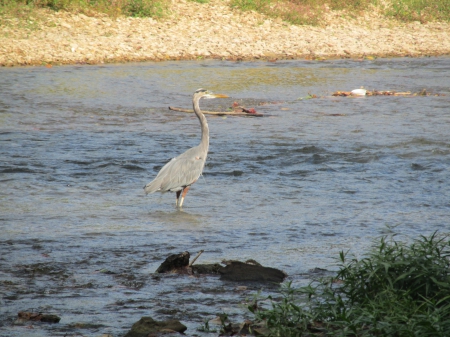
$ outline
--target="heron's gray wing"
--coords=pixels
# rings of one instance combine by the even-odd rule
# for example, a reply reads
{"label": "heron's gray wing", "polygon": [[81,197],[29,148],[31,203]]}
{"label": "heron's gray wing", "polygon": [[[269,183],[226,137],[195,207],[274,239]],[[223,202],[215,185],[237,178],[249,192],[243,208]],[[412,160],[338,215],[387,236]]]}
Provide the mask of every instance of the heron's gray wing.
{"label": "heron's gray wing", "polygon": [[168,191],[179,191],[195,182],[201,174],[205,163],[205,159],[197,157],[187,156],[181,156],[174,158],[165,165],[160,171],[157,176],[153,181],[146,185],[144,189],[147,194],[157,191],[165,192]]}

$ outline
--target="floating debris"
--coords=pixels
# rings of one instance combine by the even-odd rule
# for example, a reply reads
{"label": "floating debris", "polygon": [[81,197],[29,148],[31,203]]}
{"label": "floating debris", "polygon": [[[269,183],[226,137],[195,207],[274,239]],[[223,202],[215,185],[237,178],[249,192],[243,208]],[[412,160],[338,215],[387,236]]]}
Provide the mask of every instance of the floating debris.
{"label": "floating debris", "polygon": [[367,91],[368,90],[360,88],[362,89],[355,89],[351,91],[351,95],[360,96],[365,96],[367,93]]}
{"label": "floating debris", "polygon": [[332,96],[341,96],[345,97],[350,96],[403,96],[407,97],[424,96],[446,96],[443,94],[434,94],[428,93],[426,89],[424,89],[419,92],[413,93],[409,91],[402,92],[390,91],[382,91],[374,90],[370,91],[362,88],[360,89],[355,89],[351,91],[337,91],[332,94]]}
{"label": "floating debris", "polygon": [[304,97],[297,98],[299,99],[297,100],[307,100],[309,99],[318,98],[318,96],[310,93],[308,93],[308,96]]}
{"label": "floating debris", "polygon": [[254,108],[246,109],[242,107],[239,107],[243,110],[241,111],[246,113],[253,114],[257,114],[256,110]]}

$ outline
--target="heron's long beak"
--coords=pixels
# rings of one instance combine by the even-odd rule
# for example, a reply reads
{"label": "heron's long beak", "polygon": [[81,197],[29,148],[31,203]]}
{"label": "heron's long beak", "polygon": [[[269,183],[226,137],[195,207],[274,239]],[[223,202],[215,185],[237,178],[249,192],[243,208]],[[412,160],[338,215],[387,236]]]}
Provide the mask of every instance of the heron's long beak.
{"label": "heron's long beak", "polygon": [[206,98],[229,98],[229,96],[222,94],[209,94],[204,96]]}

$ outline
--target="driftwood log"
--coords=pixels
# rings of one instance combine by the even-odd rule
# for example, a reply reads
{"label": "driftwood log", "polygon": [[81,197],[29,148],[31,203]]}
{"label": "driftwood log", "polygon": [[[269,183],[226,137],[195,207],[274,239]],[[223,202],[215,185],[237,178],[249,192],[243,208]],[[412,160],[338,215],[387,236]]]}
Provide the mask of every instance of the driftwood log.
{"label": "driftwood log", "polygon": [[[263,117],[264,115],[260,113],[254,113],[242,111],[230,111],[222,112],[210,111],[206,111],[202,110],[203,114],[216,115],[220,116],[227,115],[238,116],[259,117]],[[169,110],[177,111],[180,112],[193,113],[195,112],[191,109],[186,109],[174,107],[169,106]]]}

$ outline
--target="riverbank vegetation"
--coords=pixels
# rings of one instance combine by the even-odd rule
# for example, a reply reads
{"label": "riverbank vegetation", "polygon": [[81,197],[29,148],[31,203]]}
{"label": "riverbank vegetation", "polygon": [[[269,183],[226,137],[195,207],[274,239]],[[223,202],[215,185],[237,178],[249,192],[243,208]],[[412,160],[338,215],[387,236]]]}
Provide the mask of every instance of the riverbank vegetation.
{"label": "riverbank vegetation", "polygon": [[296,24],[309,24],[314,25],[319,24],[326,15],[331,11],[337,12],[344,16],[357,17],[365,12],[374,10],[382,15],[402,21],[406,22],[413,21],[427,22],[428,21],[450,21],[450,7],[447,0],[388,0],[384,1],[378,0],[328,0],[324,1],[318,0],[231,0],[231,5],[244,10],[254,10],[273,17],[279,17],[286,21]]}
{"label": "riverbank vegetation", "polygon": [[94,15],[98,13],[103,13],[112,17],[116,17],[121,15],[135,17],[144,17],[161,18],[169,15],[169,10],[170,0],[0,0],[0,15],[6,14],[20,18],[31,14],[38,9],[47,9],[55,11],[59,11],[80,12],[89,15]]}
{"label": "riverbank vegetation", "polygon": [[339,270],[336,275],[316,281],[306,287],[294,290],[289,283],[282,288],[282,298],[277,300],[271,299],[271,309],[260,309],[253,303],[249,308],[255,315],[257,321],[266,322],[271,336],[322,336],[326,335],[345,336],[447,336],[450,329],[450,247],[449,236],[439,237],[435,234],[429,237],[421,237],[408,245],[392,239],[382,238],[365,258],[358,259],[341,252],[338,261]]}
{"label": "riverbank vegetation", "polygon": [[[325,1],[319,0],[230,0],[230,6],[244,11],[251,10],[262,13],[274,18],[278,18],[294,24],[319,25],[327,14],[333,11],[349,17],[357,17],[365,12],[375,10],[382,15],[402,21],[418,21],[422,22],[433,21],[450,21],[450,7],[447,0],[384,0],[329,0]],[[112,17],[124,16],[162,18],[170,16],[170,0],[0,0],[0,16],[8,15],[10,17],[24,18],[33,15],[33,11],[43,8],[55,11],[65,11],[80,12],[90,15],[98,13],[104,13]],[[209,0],[189,0],[201,3],[209,2]]]}

